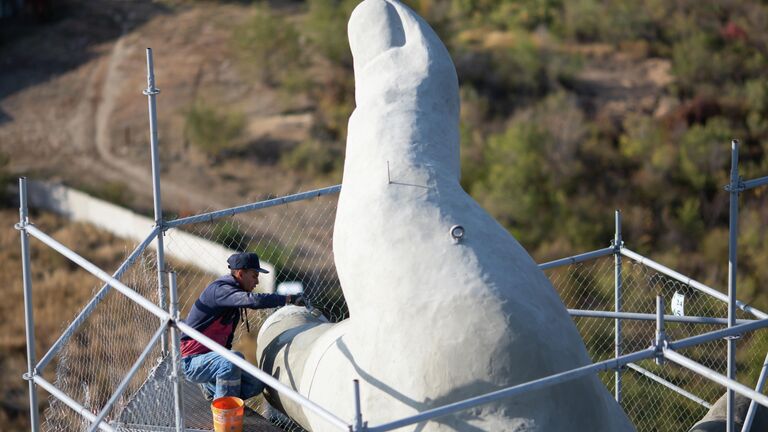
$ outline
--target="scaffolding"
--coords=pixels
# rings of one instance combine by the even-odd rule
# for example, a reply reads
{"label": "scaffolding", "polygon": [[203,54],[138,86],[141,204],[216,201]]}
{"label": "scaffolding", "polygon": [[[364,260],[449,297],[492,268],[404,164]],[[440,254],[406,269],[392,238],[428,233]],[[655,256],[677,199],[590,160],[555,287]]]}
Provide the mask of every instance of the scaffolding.
{"label": "scaffolding", "polygon": [[[156,96],[152,51],[147,49],[148,88],[143,93],[148,97],[154,198],[154,226],[112,275],[34,226],[29,219],[26,178],[19,179],[21,245],[27,351],[27,372],[23,375],[29,386],[31,429],[36,432],[42,427],[38,408],[38,386],[48,392],[55,407],[43,429],[80,428],[90,431],[147,430],[203,430],[208,426],[192,416],[201,412],[192,395],[200,396],[179,370],[179,331],[187,335],[316,415],[338,430],[380,432],[396,429],[597,373],[636,424],[644,422],[631,408],[639,403],[669,405],[668,394],[693,404],[687,420],[699,419],[718,394],[701,383],[710,381],[727,388],[727,431],[734,431],[734,393],[738,393],[752,400],[742,431],[749,431],[758,404],[768,406],[768,398],[762,392],[768,371],[768,355],[752,388],[737,382],[736,340],[765,341],[768,315],[736,299],[738,200],[740,193],[768,183],[768,176],[745,181],[738,175],[738,141],[731,142],[730,205],[728,295],[628,249],[621,235],[621,212],[615,212],[615,233],[609,247],[541,264],[560,294],[584,338],[593,360],[591,364],[432,409],[379,425],[368,425],[360,408],[360,382],[353,380],[355,416],[351,421],[340,418],[181,321],[180,314],[209,275],[167,261],[163,250],[169,245],[184,247],[182,237],[173,234],[183,228],[206,238],[213,238],[234,250],[254,250],[278,269],[277,277],[285,281],[301,279],[311,305],[335,323],[348,316],[330,255],[330,234],[339,185],[173,220],[163,219],[157,133]],[[29,236],[38,240],[104,282],[42,358],[36,361]],[[67,351],[100,308],[129,308],[135,316],[135,360],[129,365],[117,364],[99,386],[78,388],[79,380],[58,376],[72,373],[72,366],[60,359],[56,384],[43,379],[42,373],[55,357]],[[638,383],[641,378],[667,392],[658,401],[638,392],[627,382]],[[667,314],[665,302],[672,292],[688,298],[687,313]],[[257,223],[278,224],[272,229],[257,228],[237,217],[246,213],[266,215]],[[300,430],[284,417],[278,425],[289,430]],[[178,278],[183,278],[184,291],[180,297]],[[257,315],[251,319],[257,326],[264,316]],[[286,233],[281,239],[265,231]],[[725,365],[720,356],[725,339]],[[154,244],[154,256],[146,252]],[[311,219],[324,224],[306,224]],[[194,255],[194,245],[185,245]],[[687,380],[675,379],[686,373]]]}

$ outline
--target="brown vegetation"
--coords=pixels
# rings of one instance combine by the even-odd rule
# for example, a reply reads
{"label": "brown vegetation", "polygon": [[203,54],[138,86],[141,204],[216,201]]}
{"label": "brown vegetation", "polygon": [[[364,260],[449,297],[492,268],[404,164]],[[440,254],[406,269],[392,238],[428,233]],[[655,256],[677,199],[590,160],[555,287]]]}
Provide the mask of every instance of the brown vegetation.
{"label": "brown vegetation", "polygon": [[[4,430],[29,430],[29,413],[27,385],[20,377],[26,370],[26,347],[19,233],[11,227],[18,221],[18,211],[14,209],[0,209],[0,268],[0,327],[0,362],[3,372],[0,376],[1,399],[0,420]],[[96,278],[75,266],[62,256],[34,239],[30,239],[32,261],[31,268],[33,290],[33,315],[35,320],[36,352],[39,359],[59,336],[63,328],[89,300],[98,282]],[[118,266],[126,252],[126,242],[85,224],[68,222],[50,214],[34,214],[34,223],[62,243],[69,246],[102,268],[113,269]],[[44,372],[44,377],[52,380],[55,362]],[[40,391],[41,408],[47,404],[45,392]]]}

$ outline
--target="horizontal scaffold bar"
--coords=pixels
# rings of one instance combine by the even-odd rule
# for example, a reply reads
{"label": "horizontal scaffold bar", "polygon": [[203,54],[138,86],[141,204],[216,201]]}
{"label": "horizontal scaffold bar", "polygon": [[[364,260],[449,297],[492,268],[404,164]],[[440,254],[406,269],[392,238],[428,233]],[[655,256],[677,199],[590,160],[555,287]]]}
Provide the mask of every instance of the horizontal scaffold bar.
{"label": "horizontal scaffold bar", "polygon": [[[382,432],[422,422],[501,399],[568,381],[587,375],[608,370],[614,370],[627,364],[655,357],[657,353],[654,346],[650,348],[567,371],[483,395],[439,407],[402,419],[374,427],[369,427],[369,432]],[[763,319],[720,330],[710,332],[667,344],[670,349],[680,349],[729,336],[734,336],[768,326],[768,319]]]}
{"label": "horizontal scaffold bar", "polygon": [[634,363],[628,363],[627,367],[654,381],[703,406],[708,409],[709,409],[713,406],[706,401],[678,386]]}
{"label": "horizontal scaffold bar", "polygon": [[[722,301],[728,304],[729,300],[727,295],[702,283],[685,276],[661,264],[643,256],[626,248],[621,248],[621,254],[641,264],[651,268],[657,271],[681,282]],[[768,314],[737,300],[735,305],[742,310],[760,319],[768,318]]]}
{"label": "horizontal scaffold bar", "polygon": [[368,428],[368,432],[383,432],[418,423],[447,415],[452,413],[531,391],[537,390],[599,372],[616,369],[629,363],[651,358],[657,355],[654,348],[644,350],[563,372],[472,398],[425,411],[415,415],[388,423]]}
{"label": "horizontal scaffold bar", "polygon": [[768,184],[768,176],[760,178],[759,178],[746,181],[743,182],[744,188],[745,190],[749,189]]}
{"label": "horizontal scaffold bar", "polygon": [[746,386],[736,381],[732,380],[721,374],[684,356],[669,348],[663,349],[664,358],[693,371],[733,391],[743,395],[768,408],[768,396],[761,394]]}
{"label": "horizontal scaffold bar", "polygon": [[255,210],[276,206],[326,195],[337,193],[341,190],[341,185],[338,185],[330,187],[286,196],[253,203],[231,208],[178,219],[164,222],[163,228],[172,228],[202,222],[209,222],[221,218]]}
{"label": "horizontal scaffold bar", "polygon": [[761,319],[727,328],[706,333],[675,341],[668,342],[669,349],[679,350],[715,340],[724,338],[735,337],[745,334],[749,332],[768,327],[768,319]]}
{"label": "horizontal scaffold bar", "polygon": [[[568,309],[569,314],[572,316],[594,318],[626,319],[633,320],[639,320],[654,321],[658,318],[656,314],[625,312],[598,311],[575,309]],[[728,325],[728,320],[725,318],[689,316],[664,315],[664,320],[668,322],[673,322],[701,324]],[[742,319],[736,321],[739,324],[754,322],[756,320],[746,320]]]}
{"label": "horizontal scaffold bar", "polygon": [[541,270],[549,269],[561,266],[573,264],[598,258],[605,256],[616,254],[616,248],[612,247],[607,247],[605,248],[568,257],[544,263],[538,265]]}

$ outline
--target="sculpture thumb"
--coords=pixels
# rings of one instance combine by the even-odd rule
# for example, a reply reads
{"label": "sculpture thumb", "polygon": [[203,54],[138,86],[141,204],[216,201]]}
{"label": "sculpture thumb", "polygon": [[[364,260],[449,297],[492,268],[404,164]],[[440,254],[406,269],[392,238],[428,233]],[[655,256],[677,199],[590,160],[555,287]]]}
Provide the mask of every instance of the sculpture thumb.
{"label": "sculpture thumb", "polygon": [[[520,244],[461,189],[459,182],[458,81],[449,54],[432,29],[415,13],[397,1],[365,0],[354,10],[349,23],[350,44],[354,58],[357,106],[350,120],[343,180],[334,232],[334,259],[351,318],[337,324],[323,323],[296,308],[285,308],[267,319],[259,335],[260,366],[342,418],[353,418],[352,379],[361,380],[362,411],[370,425],[385,423],[433,408],[588,364],[589,357],[574,324],[551,284]],[[459,412],[419,425],[417,430],[594,431],[632,431],[632,425],[596,376],[589,376],[477,407],[471,413]],[[321,418],[271,393],[268,400],[310,430],[333,430]],[[451,227],[461,226],[465,234],[459,239],[451,235]]]}

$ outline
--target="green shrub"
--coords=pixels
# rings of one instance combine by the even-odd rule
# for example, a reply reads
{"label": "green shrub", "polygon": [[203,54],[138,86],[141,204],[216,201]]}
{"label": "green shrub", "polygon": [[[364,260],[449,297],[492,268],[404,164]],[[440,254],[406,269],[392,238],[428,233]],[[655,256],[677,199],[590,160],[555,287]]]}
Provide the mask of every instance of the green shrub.
{"label": "green shrub", "polygon": [[235,148],[239,143],[238,141],[242,134],[245,123],[244,116],[238,112],[219,110],[198,100],[184,112],[186,134],[191,143],[210,157],[219,157],[221,153]]}
{"label": "green shrub", "polygon": [[352,66],[352,59],[347,36],[347,22],[352,11],[359,2],[355,0],[309,0],[308,4],[309,8],[305,24],[302,31],[307,38],[313,52],[318,54],[316,61],[323,65],[326,72],[316,76],[310,93],[317,106],[318,133],[323,136],[323,140],[342,141],[346,138],[348,120],[354,106],[354,80]]}
{"label": "green shrub", "polygon": [[721,60],[713,47],[712,37],[704,33],[697,33],[674,44],[672,48],[672,71],[677,79],[676,83],[682,95],[690,95],[699,85],[709,83],[726,73]]}
{"label": "green shrub", "polygon": [[453,49],[458,73],[464,85],[470,85],[489,99],[492,103],[489,113],[496,114],[499,107],[503,107],[501,112],[506,114],[517,108],[562,88],[572,81],[581,66],[579,57],[557,47],[555,43],[539,37],[520,28],[493,32],[491,37],[486,29],[473,29],[460,32],[455,40]]}
{"label": "green shrub", "polygon": [[679,163],[679,150],[667,131],[654,117],[639,115],[628,115],[623,124],[624,131],[618,139],[618,145],[623,164],[630,166],[634,169],[632,173],[633,186],[636,193],[660,203],[664,201],[669,194],[663,194],[670,189],[670,182],[677,172]]}
{"label": "green shrub", "polygon": [[759,78],[750,80],[746,82],[743,90],[746,104],[746,124],[750,135],[756,138],[763,139],[768,138],[768,81],[764,78]]}
{"label": "green shrub", "polygon": [[460,127],[461,183],[465,190],[470,190],[473,184],[480,182],[484,176],[485,168],[484,154],[485,148],[485,140],[482,132],[484,120],[488,114],[489,104],[488,100],[470,85],[461,85],[460,90],[461,105],[460,120]]}
{"label": "green shrub", "polygon": [[612,0],[608,1],[594,0],[570,0],[563,3],[558,29],[565,37],[586,42],[604,42],[614,44],[640,40],[653,42],[660,38],[659,31],[658,15],[663,15],[666,6],[658,1]]}
{"label": "green shrub", "polygon": [[727,183],[728,171],[730,164],[730,142],[736,135],[734,130],[726,119],[721,117],[711,118],[705,125],[694,125],[683,135],[680,145],[680,165],[681,173],[686,182],[696,190],[701,190],[705,188],[718,188],[722,184]]}
{"label": "green shrub", "polygon": [[282,155],[281,160],[281,164],[285,167],[313,177],[323,176],[340,173],[343,167],[343,160],[344,156],[342,150],[332,143],[310,140],[302,143],[290,151]]}
{"label": "green shrub", "polygon": [[513,233],[524,246],[531,247],[545,238],[552,219],[550,210],[554,205],[554,196],[549,193],[552,189],[549,184],[551,178],[546,171],[541,143],[550,138],[549,134],[533,122],[520,121],[514,123],[503,133],[488,137],[486,151],[487,171],[485,179],[473,187],[472,191],[490,213]]}
{"label": "green shrub", "polygon": [[274,266],[275,270],[275,278],[278,283],[281,282],[295,279],[297,270],[293,268],[294,255],[293,248],[281,244],[273,240],[271,241],[261,241],[256,244],[249,247],[247,251],[257,253],[261,260]]}
{"label": "green shrub", "polygon": [[693,26],[704,20],[704,29],[696,28],[685,33],[676,35],[672,48],[673,72],[676,78],[676,86],[680,95],[687,96],[707,90],[721,96],[723,87],[730,85],[742,86],[748,81],[757,77],[765,77],[765,65],[768,59],[762,49],[751,43],[740,39],[728,39],[723,35],[725,31],[718,22],[709,16],[709,21],[695,15],[689,20]]}
{"label": "green shrub", "polygon": [[490,135],[484,145],[484,175],[469,188],[488,211],[514,234],[526,247],[535,248],[546,238],[563,237],[573,244],[591,246],[608,238],[604,224],[594,222],[603,216],[595,211],[594,195],[581,194],[578,189],[582,184],[596,181],[579,159],[582,154],[581,144],[586,140],[588,131],[584,126],[584,117],[574,97],[566,93],[556,93],[549,96],[533,108],[515,116],[504,132]]}
{"label": "green shrub", "polygon": [[562,30],[565,36],[581,41],[596,41],[601,39],[601,33],[602,21],[606,18],[602,12],[602,5],[596,0],[570,0],[564,4],[562,16]]}
{"label": "green shrub", "polygon": [[[476,26],[490,26],[496,29],[523,28],[531,30],[541,26],[549,26],[554,22],[561,6],[562,0],[527,0],[505,1],[469,0],[453,0],[450,5],[450,16],[457,27],[461,24],[468,24]],[[416,2],[423,9],[423,4],[433,2],[427,1]]]}
{"label": "green shrub", "polygon": [[280,85],[283,89],[293,92],[304,90],[308,84],[308,78],[305,72],[307,66],[306,47],[302,46],[300,33],[293,24],[265,3],[254,6],[253,15],[245,24],[235,29],[234,38],[241,59],[250,66],[248,70],[254,72],[257,77],[272,85]]}
{"label": "green shrub", "polygon": [[232,221],[222,221],[215,224],[213,229],[212,236],[214,241],[221,244],[227,248],[239,251],[245,251],[248,246],[248,238],[241,232],[237,223]]}
{"label": "green shrub", "polygon": [[699,199],[696,197],[690,197],[684,199],[681,206],[678,207],[675,212],[678,227],[683,237],[690,239],[694,239],[698,240],[705,230],[704,222],[701,215],[701,205]]}
{"label": "green shrub", "polygon": [[311,43],[323,57],[335,64],[351,67],[352,59],[347,36],[347,23],[352,11],[359,1],[355,0],[308,0],[309,9],[304,30]]}

